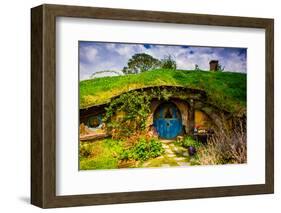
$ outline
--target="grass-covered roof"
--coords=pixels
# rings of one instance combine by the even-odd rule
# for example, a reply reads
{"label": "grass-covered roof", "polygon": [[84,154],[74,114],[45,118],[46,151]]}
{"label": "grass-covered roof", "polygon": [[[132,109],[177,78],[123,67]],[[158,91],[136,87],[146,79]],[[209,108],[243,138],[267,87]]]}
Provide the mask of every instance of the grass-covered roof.
{"label": "grass-covered roof", "polygon": [[192,71],[184,70],[175,70],[159,69],[141,73],[122,76],[108,77],[85,80],[80,82],[80,109],[84,109],[92,106],[110,102],[111,98],[134,89],[156,86],[179,86],[194,89],[204,90],[206,93],[208,102],[224,110],[235,113],[246,113],[246,74],[241,73],[225,72]]}

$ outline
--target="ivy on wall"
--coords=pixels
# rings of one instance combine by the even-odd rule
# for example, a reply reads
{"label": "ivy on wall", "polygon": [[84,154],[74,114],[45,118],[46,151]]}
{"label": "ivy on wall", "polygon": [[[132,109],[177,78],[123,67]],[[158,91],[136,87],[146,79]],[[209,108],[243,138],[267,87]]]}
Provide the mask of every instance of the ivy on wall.
{"label": "ivy on wall", "polygon": [[112,99],[108,107],[105,108],[106,112],[103,120],[106,124],[107,131],[115,138],[126,138],[137,132],[143,132],[147,131],[147,119],[150,113],[150,109],[151,103],[152,98],[156,98],[159,100],[168,101],[172,97],[176,97],[186,101],[189,98],[188,93],[180,88],[174,87],[168,89],[164,87],[156,87],[158,88],[144,89],[131,91],[123,94],[116,98]]}
{"label": "ivy on wall", "polygon": [[107,129],[111,132],[113,137],[120,138],[129,137],[133,132],[144,131],[146,126],[146,120],[150,112],[150,106],[151,96],[146,93],[148,92],[140,91],[130,91],[132,92],[125,93],[121,95],[117,98],[113,99],[108,107],[106,107],[106,113],[103,121],[107,123]]}

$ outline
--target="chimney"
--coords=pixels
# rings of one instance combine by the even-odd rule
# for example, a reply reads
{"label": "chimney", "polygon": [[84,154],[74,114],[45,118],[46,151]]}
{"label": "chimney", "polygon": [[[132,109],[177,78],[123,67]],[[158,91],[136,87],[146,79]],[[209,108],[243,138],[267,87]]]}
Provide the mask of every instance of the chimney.
{"label": "chimney", "polygon": [[210,71],[218,71],[218,69],[219,61],[217,60],[211,60],[209,63],[210,67]]}

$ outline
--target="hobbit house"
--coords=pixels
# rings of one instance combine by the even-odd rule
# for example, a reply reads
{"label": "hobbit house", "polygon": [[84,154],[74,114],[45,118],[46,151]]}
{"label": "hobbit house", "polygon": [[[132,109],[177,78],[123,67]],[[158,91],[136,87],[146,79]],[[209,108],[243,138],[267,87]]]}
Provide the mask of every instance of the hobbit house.
{"label": "hobbit house", "polygon": [[[204,91],[200,90],[190,89],[182,87],[168,86],[162,86],[158,87],[149,87],[135,90],[135,91],[144,92],[151,95],[150,108],[150,112],[147,118],[146,124],[148,129],[153,129],[160,138],[165,139],[175,139],[177,136],[190,135],[197,131],[206,132],[215,126],[219,126],[221,121],[220,117],[221,110],[216,110],[216,108],[206,102],[206,95]],[[104,103],[106,104],[94,105],[84,109],[80,109],[80,141],[104,137],[108,135],[105,130],[106,125],[103,121],[103,116],[104,118],[109,103]],[[168,98],[162,98],[156,97],[153,93],[155,90],[168,92]],[[119,111],[114,114],[114,119],[117,119],[125,115]],[[111,99],[115,99],[120,96],[116,96]]]}

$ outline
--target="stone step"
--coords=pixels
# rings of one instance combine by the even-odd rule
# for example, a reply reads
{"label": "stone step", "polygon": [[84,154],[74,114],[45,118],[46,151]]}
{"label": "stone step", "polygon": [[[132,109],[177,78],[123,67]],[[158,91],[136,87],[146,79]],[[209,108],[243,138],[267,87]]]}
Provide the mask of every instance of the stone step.
{"label": "stone step", "polygon": [[189,166],[191,165],[187,162],[178,162],[179,166]]}
{"label": "stone step", "polygon": [[185,161],[187,159],[183,157],[176,157],[175,160],[178,161]]}

